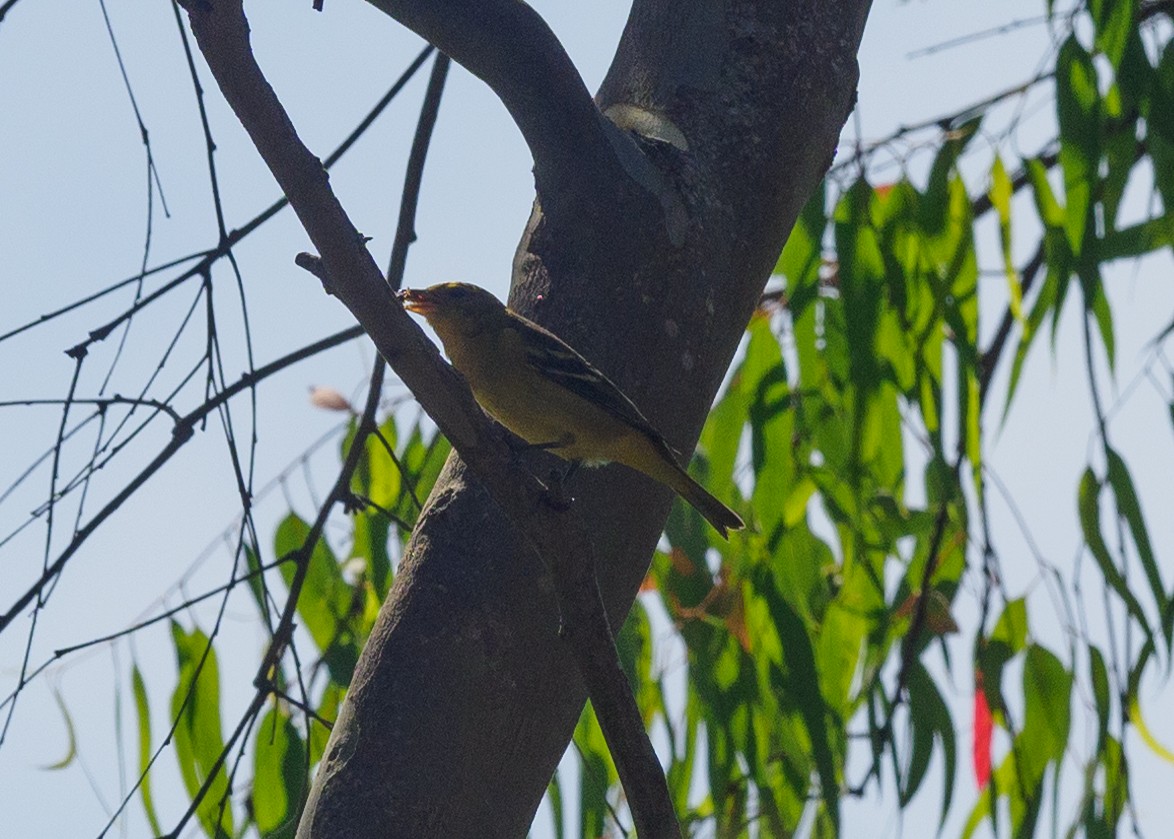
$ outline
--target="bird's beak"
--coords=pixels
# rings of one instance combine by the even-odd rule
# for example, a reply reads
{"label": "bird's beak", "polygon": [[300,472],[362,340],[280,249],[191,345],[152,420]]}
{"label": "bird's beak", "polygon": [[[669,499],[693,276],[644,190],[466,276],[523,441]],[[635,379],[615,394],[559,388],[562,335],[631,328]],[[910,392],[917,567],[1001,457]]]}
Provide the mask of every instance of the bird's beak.
{"label": "bird's beak", "polygon": [[428,291],[420,289],[404,289],[398,295],[405,309],[426,316],[435,311],[436,305]]}

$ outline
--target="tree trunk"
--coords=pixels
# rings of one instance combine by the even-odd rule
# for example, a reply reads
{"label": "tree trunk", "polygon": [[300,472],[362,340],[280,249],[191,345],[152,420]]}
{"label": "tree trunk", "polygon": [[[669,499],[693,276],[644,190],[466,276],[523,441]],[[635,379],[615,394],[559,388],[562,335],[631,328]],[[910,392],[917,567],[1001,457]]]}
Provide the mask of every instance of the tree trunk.
{"label": "tree trunk", "polygon": [[[870,0],[728,0],[724,3],[636,0],[612,66],[593,104],[550,31],[527,6],[507,0],[373,0],[374,4],[425,36],[492,86],[515,117],[535,157],[536,203],[515,258],[511,304],[563,337],[612,378],[681,452],[690,453],[749,317],[797,214],[831,162],[839,131],[855,100],[856,57]],[[427,504],[358,668],[312,788],[299,838],[524,836],[568,741],[587,695],[560,636],[553,587],[543,564],[456,456],[449,461]],[[619,465],[578,473],[571,487],[594,544],[601,590],[616,629],[633,602],[673,499],[667,489]]]}

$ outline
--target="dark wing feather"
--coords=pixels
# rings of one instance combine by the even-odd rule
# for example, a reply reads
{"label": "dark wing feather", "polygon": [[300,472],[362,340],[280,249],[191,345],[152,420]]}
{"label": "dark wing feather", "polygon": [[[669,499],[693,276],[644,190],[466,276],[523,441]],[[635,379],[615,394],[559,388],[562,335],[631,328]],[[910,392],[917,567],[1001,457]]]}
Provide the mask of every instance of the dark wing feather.
{"label": "dark wing feather", "polygon": [[511,311],[510,315],[522,322],[521,334],[528,359],[534,367],[551,380],[604,410],[621,421],[645,434],[675,462],[679,462],[678,456],[662,435],[647,419],[632,401],[606,376],[563,340],[548,330]]}

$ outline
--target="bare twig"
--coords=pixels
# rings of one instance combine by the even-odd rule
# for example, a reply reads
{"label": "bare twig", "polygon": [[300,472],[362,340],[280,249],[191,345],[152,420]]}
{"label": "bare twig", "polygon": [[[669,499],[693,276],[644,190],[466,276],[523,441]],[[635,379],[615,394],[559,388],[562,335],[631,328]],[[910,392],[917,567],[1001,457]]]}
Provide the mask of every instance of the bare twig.
{"label": "bare twig", "polygon": [[408,160],[398,222],[387,274],[388,284],[397,291],[402,285],[408,248],[416,240],[415,219],[424,165],[438,113],[440,100],[451,61],[445,53],[438,53],[433,66]]}
{"label": "bare twig", "polygon": [[4,630],[44,588],[54,580],[68,561],[101,524],[144,484],[192,437],[196,425],[235,395],[298,361],[363,335],[362,327],[354,326],[293,352],[257,369],[255,373],[243,376],[232,385],[216,394],[180,420],[172,431],[172,438],[148,465],[144,468],[84,526],[79,529],[66,547],[44,570],[41,576],[13,602],[12,606],[0,616],[0,633]]}

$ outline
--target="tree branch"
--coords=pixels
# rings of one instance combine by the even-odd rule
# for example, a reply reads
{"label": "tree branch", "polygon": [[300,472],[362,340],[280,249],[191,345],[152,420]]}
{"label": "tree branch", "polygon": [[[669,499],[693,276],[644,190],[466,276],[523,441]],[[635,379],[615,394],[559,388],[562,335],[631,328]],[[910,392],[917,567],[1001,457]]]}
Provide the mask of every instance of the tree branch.
{"label": "tree branch", "polygon": [[371,4],[423,37],[482,80],[497,94],[518,126],[535,160],[535,180],[540,194],[598,202],[600,183],[614,183],[621,168],[639,186],[659,195],[663,188],[657,173],[628,135],[602,115],[561,43],[538,13],[520,0],[369,0]]}
{"label": "tree branch", "polygon": [[[610,635],[607,615],[595,584],[592,541],[579,514],[548,503],[546,488],[511,457],[503,437],[480,410],[467,386],[401,308],[332,190],[320,163],[301,142],[284,109],[256,63],[249,44],[248,27],[240,0],[223,0],[213,5],[191,2],[185,4],[196,39],[223,94],[281,186],[320,255],[321,266],[302,258],[358,319],[388,361],[509,518],[555,570],[559,588],[565,614],[575,617],[572,646],[601,718],[618,719],[604,730],[632,734],[634,701],[626,685]],[[636,709],[634,714],[636,738],[622,740],[632,751],[613,749],[641,836],[679,836],[667,786]],[[308,818],[298,835],[313,835],[312,801]],[[611,649],[589,649],[592,643],[607,644]]]}

